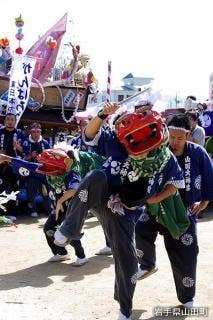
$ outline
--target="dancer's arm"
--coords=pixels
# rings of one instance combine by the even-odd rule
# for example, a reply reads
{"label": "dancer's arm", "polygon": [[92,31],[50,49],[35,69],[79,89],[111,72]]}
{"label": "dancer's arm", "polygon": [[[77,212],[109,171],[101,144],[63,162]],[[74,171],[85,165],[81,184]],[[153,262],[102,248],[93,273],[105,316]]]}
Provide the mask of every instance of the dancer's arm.
{"label": "dancer's arm", "polygon": [[0,155],[0,163],[5,163],[3,162],[11,163],[12,159],[13,158],[9,156],[2,153]]}
{"label": "dancer's arm", "polygon": [[16,174],[25,178],[29,177],[33,177],[37,179],[46,185],[47,184],[46,177],[45,175],[38,173],[37,173],[36,169],[39,168],[40,165],[41,164],[28,161],[25,160],[17,157],[11,157],[7,155],[1,154],[0,155],[0,163],[6,163],[11,164],[14,174]]}
{"label": "dancer's arm", "polygon": [[147,199],[147,203],[150,204],[158,203],[172,195],[177,191],[177,188],[172,184],[167,184],[163,190],[155,195],[150,197],[150,198]]}
{"label": "dancer's arm", "polygon": [[58,199],[56,206],[56,222],[58,219],[60,210],[62,212],[64,212],[63,203],[69,199],[73,197],[76,192],[76,190],[75,189],[71,189],[66,191],[65,191],[63,195]]}
{"label": "dancer's arm", "polygon": [[92,119],[87,125],[85,129],[85,136],[89,139],[94,139],[94,138],[101,127],[103,123],[103,121],[108,117],[106,116],[111,115],[115,113],[115,112],[119,107],[120,106],[114,103],[107,103],[102,110],[98,112],[97,116]]}

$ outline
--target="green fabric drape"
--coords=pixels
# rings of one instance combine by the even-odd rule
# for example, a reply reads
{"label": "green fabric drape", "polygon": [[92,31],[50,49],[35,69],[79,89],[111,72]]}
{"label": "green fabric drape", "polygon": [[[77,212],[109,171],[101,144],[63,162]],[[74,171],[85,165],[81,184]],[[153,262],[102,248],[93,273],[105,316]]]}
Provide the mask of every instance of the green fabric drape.
{"label": "green fabric drape", "polygon": [[186,209],[183,203],[180,195],[178,191],[173,195],[172,195],[159,203],[152,204],[148,204],[146,205],[148,212],[150,212],[155,218],[157,223],[161,224],[162,225],[167,228],[169,232],[174,239],[179,239],[182,234],[185,233],[188,228],[190,224],[189,218],[188,218]]}
{"label": "green fabric drape", "polygon": [[95,153],[79,151],[79,157],[80,161],[79,163],[75,160],[74,159],[74,164],[72,168],[72,170],[78,173],[79,173],[82,178],[90,171],[94,169],[100,169],[105,161],[106,161],[106,158]]}
{"label": "green fabric drape", "polygon": [[140,158],[142,159],[136,159],[129,157],[129,160],[133,168],[133,169],[137,176],[142,177],[151,177],[156,174],[161,172],[165,166],[171,155],[171,152],[168,147],[169,136],[169,132],[167,126],[165,126],[164,129],[164,141],[162,145],[156,149],[149,152],[143,157]]}
{"label": "green fabric drape", "polygon": [[142,177],[150,177],[156,174],[161,172],[167,163],[171,155],[171,151],[166,146],[162,146],[157,149],[153,151],[149,152],[149,154],[143,159],[134,159],[130,157],[129,156],[129,160],[133,168],[133,169],[137,176]]}
{"label": "green fabric drape", "polygon": [[54,189],[57,190],[57,189],[61,189],[62,186],[65,178],[67,174],[66,172],[66,174],[58,175],[46,175],[47,180],[49,185]]}

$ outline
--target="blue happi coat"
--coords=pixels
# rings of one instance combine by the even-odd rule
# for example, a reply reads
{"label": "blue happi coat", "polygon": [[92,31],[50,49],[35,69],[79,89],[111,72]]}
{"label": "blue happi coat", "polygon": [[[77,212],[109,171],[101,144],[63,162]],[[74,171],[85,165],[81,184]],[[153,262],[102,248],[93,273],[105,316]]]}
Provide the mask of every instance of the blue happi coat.
{"label": "blue happi coat", "polygon": [[5,152],[8,155],[14,157],[12,156],[17,156],[16,152],[13,147],[13,141],[15,140],[23,149],[23,155],[25,155],[27,154],[29,149],[28,145],[28,141],[27,137],[24,132],[20,129],[15,129],[12,131],[7,131],[5,127],[1,127],[3,128],[0,128],[0,150]]}
{"label": "blue happi coat", "polygon": [[40,164],[27,161],[17,158],[12,158],[11,164],[13,169],[13,172],[18,175],[24,178],[32,177],[39,180],[43,184],[47,187],[49,195],[52,200],[53,197],[52,192],[59,194],[67,190],[73,189],[77,189],[81,179],[79,175],[79,174],[74,171],[69,172],[65,177],[63,182],[61,185],[60,190],[55,190],[50,186],[46,177],[47,176],[36,172],[36,169],[40,167],[42,165]]}
{"label": "blue happi coat", "polygon": [[161,172],[151,177],[138,177],[131,165],[126,151],[117,138],[114,131],[106,130],[101,130],[99,134],[91,141],[85,137],[85,141],[91,145],[95,145],[102,153],[108,159],[105,163],[102,168],[107,176],[109,188],[109,197],[118,194],[122,202],[126,207],[123,208],[126,217],[132,216],[132,211],[140,210],[139,208],[145,204],[146,199],[156,194],[167,184],[172,184],[179,188],[183,188],[184,184],[183,173],[175,157],[172,153],[167,163]]}
{"label": "blue happi coat", "polygon": [[179,165],[180,165],[184,172],[185,184],[185,189],[181,191],[182,197],[186,206],[189,207],[198,201],[205,200],[213,200],[213,162],[204,148],[197,144],[189,142],[187,142],[185,146],[184,152],[182,156],[177,157]]}

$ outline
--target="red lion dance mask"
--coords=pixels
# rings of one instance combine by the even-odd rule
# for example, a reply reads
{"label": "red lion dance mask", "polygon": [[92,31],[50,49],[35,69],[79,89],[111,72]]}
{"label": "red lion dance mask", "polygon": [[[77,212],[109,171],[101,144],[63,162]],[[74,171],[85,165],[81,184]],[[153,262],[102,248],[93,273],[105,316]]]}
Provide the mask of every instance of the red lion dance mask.
{"label": "red lion dance mask", "polygon": [[47,149],[37,156],[37,161],[41,164],[42,164],[37,170],[37,172],[42,174],[49,175],[65,174],[65,173],[70,171],[72,167],[73,163],[73,159],[72,158],[68,156],[67,152],[61,149]]}
{"label": "red lion dance mask", "polygon": [[143,110],[138,109],[138,111],[131,114],[121,116],[115,123],[115,131],[120,142],[124,145],[130,156],[135,157],[145,154],[159,147],[164,141],[164,127],[162,119],[159,113],[155,111],[149,110]]}

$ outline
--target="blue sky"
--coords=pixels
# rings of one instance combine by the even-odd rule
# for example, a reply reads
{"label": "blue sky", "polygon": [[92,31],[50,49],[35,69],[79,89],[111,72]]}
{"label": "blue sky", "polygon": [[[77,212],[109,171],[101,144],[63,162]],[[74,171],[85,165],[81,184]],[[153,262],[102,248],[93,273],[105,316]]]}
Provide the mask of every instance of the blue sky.
{"label": "blue sky", "polygon": [[23,29],[24,37],[22,41],[22,47],[26,50],[38,39],[38,35],[42,35],[67,12],[71,21],[69,25],[71,41],[81,46],[81,52],[89,54],[91,58],[91,67],[99,81],[100,89],[106,89],[107,67],[108,60],[112,60],[112,87],[118,86],[122,77],[131,72],[136,76],[147,76],[155,78],[159,86],[169,93],[186,95],[193,94],[203,98],[208,98],[209,84],[209,75],[213,70],[212,11],[213,3],[209,0],[132,0],[127,3],[120,0],[97,0],[83,1],[64,0],[55,2],[48,0],[40,1],[19,0],[21,1],[4,1],[1,6],[1,12],[5,12],[5,15],[1,15],[0,24],[0,37],[6,36],[10,39],[13,50],[18,46],[15,37],[17,30],[13,20],[21,13],[25,21]]}

